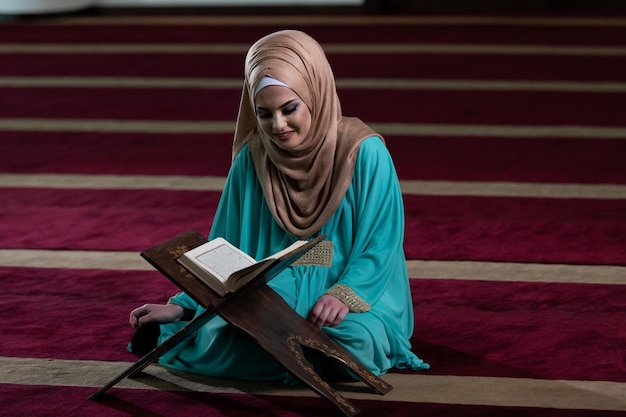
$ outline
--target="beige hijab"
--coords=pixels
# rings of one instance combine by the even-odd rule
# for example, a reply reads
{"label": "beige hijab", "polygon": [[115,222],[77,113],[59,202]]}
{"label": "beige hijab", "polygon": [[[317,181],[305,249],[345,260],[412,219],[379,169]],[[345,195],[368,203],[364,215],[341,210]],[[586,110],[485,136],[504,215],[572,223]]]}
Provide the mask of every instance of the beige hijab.
{"label": "beige hijab", "polygon": [[[283,229],[300,238],[308,237],[320,230],[336,211],[350,185],[360,143],[366,138],[377,134],[357,118],[343,118],[332,71],[322,48],[316,41],[303,32],[289,30],[273,33],[259,40],[250,48],[245,61],[245,79],[235,133],[233,156],[248,142],[256,171],[268,205],[275,219]],[[299,148],[291,152],[280,149],[262,131],[257,124],[253,94],[262,78],[267,76],[278,80],[289,86],[309,108],[312,118],[311,129]]]}

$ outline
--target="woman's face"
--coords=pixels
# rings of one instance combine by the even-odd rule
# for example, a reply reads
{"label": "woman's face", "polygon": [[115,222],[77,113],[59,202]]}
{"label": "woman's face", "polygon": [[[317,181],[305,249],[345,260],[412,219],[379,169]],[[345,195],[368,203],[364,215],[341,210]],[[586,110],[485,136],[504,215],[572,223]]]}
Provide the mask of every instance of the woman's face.
{"label": "woman's face", "polygon": [[307,106],[293,90],[282,86],[267,86],[258,93],[255,100],[255,109],[258,124],[264,133],[268,135],[275,144],[286,151],[292,151],[303,142],[311,127],[311,113]]}

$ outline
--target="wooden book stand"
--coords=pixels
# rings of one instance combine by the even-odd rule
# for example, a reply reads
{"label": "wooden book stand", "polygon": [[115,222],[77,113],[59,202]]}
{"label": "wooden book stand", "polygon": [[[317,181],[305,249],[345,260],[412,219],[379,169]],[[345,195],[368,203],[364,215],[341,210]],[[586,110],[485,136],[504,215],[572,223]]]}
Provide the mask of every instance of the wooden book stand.
{"label": "wooden book stand", "polygon": [[131,377],[144,369],[158,358],[188,337],[217,314],[229,323],[247,334],[274,357],[291,373],[319,395],[328,400],[346,416],[353,416],[361,412],[318,375],[304,355],[303,346],[317,351],[347,367],[376,393],[385,394],[393,387],[370,372],[354,357],[319,328],[299,315],[273,290],[265,284],[287,265],[293,263],[303,252],[281,260],[277,268],[270,269],[262,279],[257,279],[231,295],[220,297],[197,278],[175,261],[181,254],[206,242],[205,238],[196,231],[188,231],[141,253],[140,255],[206,309],[179,331],[154,349],[94,394],[88,399],[96,399],[126,377]]}

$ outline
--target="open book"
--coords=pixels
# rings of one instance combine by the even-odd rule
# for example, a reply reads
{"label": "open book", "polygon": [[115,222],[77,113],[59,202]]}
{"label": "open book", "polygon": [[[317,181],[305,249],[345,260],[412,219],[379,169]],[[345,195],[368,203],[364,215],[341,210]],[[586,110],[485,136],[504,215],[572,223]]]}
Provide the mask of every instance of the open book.
{"label": "open book", "polygon": [[218,237],[182,254],[176,261],[221,296],[233,293],[262,274],[266,280],[270,279],[283,269],[287,267],[322,240],[325,236],[321,236],[310,241],[299,240],[288,247],[258,262],[253,258],[223,238]]}

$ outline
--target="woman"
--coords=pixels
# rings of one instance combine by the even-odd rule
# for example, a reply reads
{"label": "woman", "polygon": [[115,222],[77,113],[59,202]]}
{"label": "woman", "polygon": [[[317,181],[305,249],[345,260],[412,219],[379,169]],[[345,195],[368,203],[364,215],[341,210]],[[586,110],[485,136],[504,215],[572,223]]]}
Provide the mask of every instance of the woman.
{"label": "woman", "polygon": [[[300,31],[280,31],[262,38],[250,48],[245,61],[245,79],[235,133],[232,164],[209,237],[224,237],[256,259],[264,258],[297,240],[327,234],[327,242],[316,262],[291,266],[268,284],[298,313],[310,320],[348,350],[375,374],[382,375],[390,368],[427,369],[428,365],[411,352],[409,340],[413,327],[413,312],[403,247],[404,220],[401,192],[393,163],[381,137],[358,119],[343,117],[332,71],[320,44]],[[216,317],[189,339],[160,358],[160,364],[180,370],[208,375],[293,382],[282,366],[246,336]],[[167,305],[148,304],[131,311],[130,324],[138,330],[149,324],[160,329],[159,343],[171,336],[202,309],[184,292],[171,298]],[[341,370],[316,364],[321,374],[330,375]]]}

